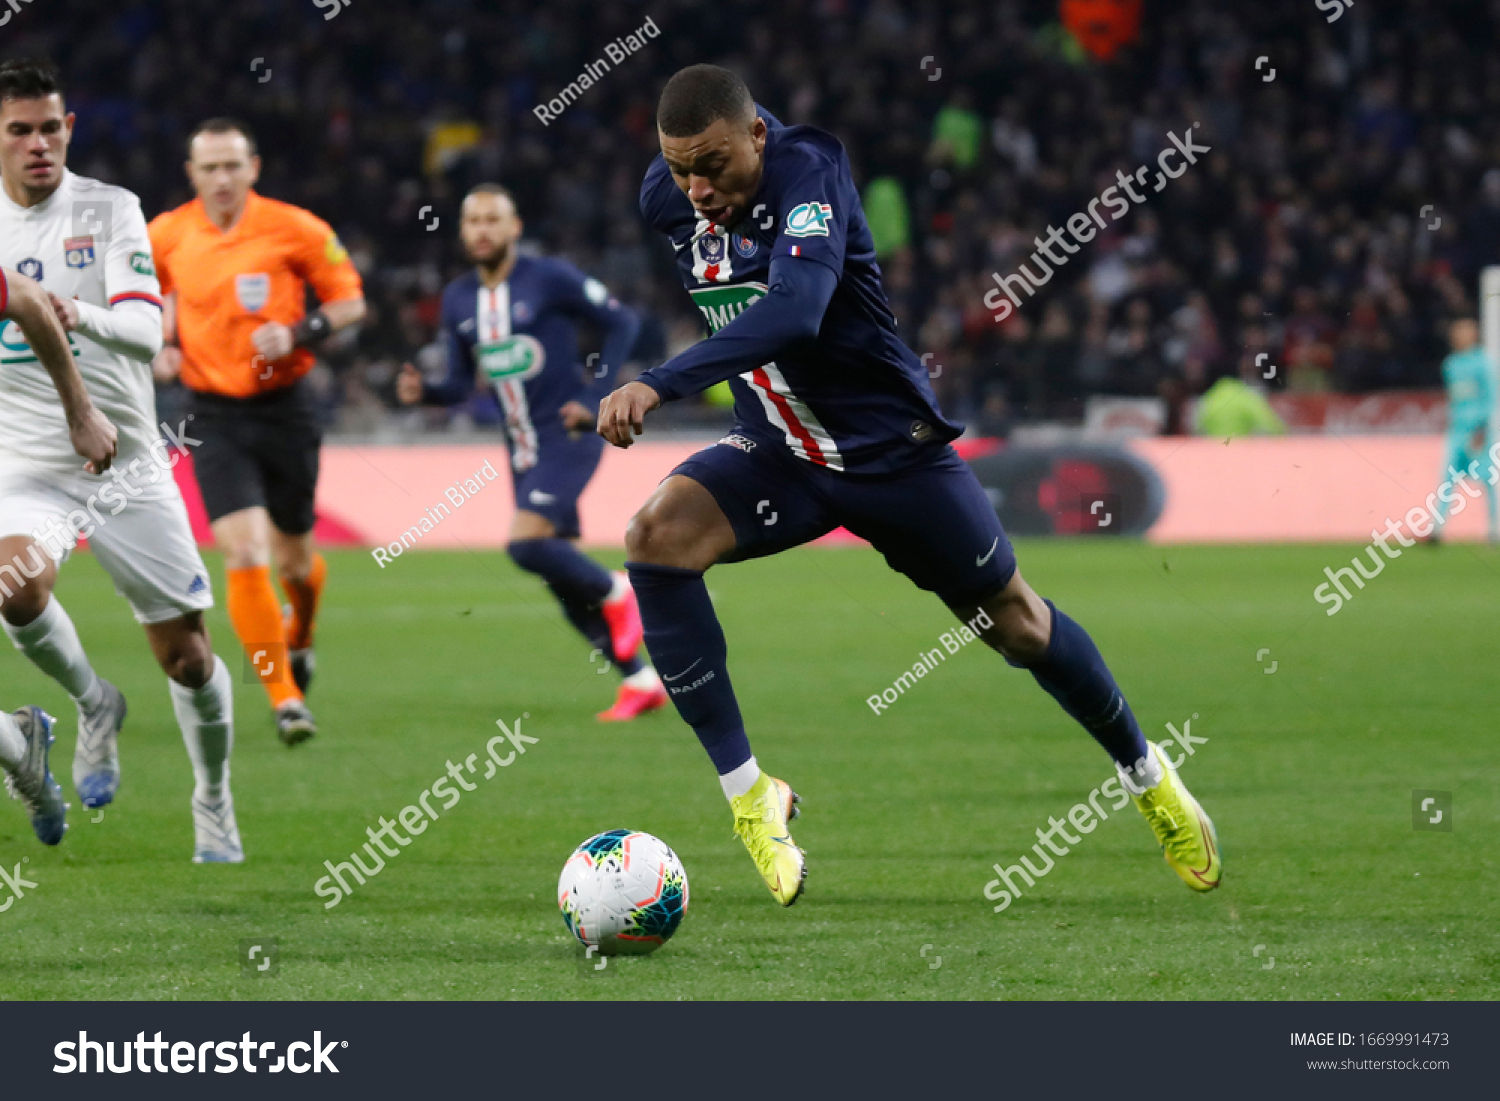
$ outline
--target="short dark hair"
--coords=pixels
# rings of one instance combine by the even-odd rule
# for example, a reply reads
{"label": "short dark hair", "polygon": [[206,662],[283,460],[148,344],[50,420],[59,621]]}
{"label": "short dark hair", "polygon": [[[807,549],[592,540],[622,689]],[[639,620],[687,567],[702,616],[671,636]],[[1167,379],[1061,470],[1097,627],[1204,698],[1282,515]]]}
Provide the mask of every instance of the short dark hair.
{"label": "short dark hair", "polygon": [[680,70],[669,79],[663,89],[658,103],[657,124],[661,132],[668,137],[690,137],[701,133],[719,119],[748,122],[755,114],[754,100],[744,81],[733,71],[715,65],[698,64]]}
{"label": "short dark hair", "polygon": [[464,199],[477,195],[495,195],[504,197],[515,206],[514,198],[510,191],[502,185],[491,182],[482,182],[471,187],[465,195]]}
{"label": "short dark hair", "polygon": [[17,58],[0,63],[0,102],[15,99],[36,99],[62,93],[58,71],[50,62],[39,58]]}
{"label": "short dark hair", "polygon": [[238,133],[245,137],[251,156],[258,154],[258,146],[255,138],[248,126],[236,119],[228,117],[214,117],[199,123],[189,135],[187,141],[188,158],[191,159],[192,142],[201,134],[215,134]]}

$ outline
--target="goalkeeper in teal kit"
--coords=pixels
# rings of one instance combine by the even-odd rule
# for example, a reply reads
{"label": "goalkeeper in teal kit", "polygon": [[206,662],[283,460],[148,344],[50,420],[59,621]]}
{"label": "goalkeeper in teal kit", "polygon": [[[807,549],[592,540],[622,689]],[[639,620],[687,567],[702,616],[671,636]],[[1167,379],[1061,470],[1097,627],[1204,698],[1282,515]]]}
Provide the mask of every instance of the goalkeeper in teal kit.
{"label": "goalkeeper in teal kit", "polygon": [[1487,354],[1480,340],[1479,326],[1473,319],[1463,318],[1452,323],[1449,335],[1452,352],[1441,365],[1449,402],[1449,424],[1445,473],[1434,515],[1434,528],[1429,541],[1440,542],[1449,504],[1456,503],[1455,514],[1465,508],[1464,498],[1485,493],[1488,510],[1488,535],[1490,543],[1500,543],[1500,522],[1497,518],[1497,479],[1487,452],[1492,438],[1491,422],[1495,400],[1493,380]]}

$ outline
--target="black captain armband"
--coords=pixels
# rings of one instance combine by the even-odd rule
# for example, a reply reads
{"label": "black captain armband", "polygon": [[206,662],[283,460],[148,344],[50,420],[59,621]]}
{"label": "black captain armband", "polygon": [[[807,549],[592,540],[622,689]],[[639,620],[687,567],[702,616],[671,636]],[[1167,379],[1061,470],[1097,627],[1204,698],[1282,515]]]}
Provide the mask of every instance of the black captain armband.
{"label": "black captain armband", "polygon": [[292,330],[294,345],[301,347],[312,347],[325,339],[332,333],[332,323],[325,313],[320,309],[305,316]]}

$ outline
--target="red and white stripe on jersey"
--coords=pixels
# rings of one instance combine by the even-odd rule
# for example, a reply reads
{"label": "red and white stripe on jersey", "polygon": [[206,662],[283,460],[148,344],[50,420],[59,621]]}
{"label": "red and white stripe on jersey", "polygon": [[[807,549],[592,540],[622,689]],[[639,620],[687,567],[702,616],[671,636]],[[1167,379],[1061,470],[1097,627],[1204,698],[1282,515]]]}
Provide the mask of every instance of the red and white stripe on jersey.
{"label": "red and white stripe on jersey", "polygon": [[0,315],[4,314],[8,305],[9,293],[8,282],[3,269],[0,269]]}
{"label": "red and white stripe on jersey", "polygon": [[[495,387],[505,413],[507,430],[511,446],[512,469],[523,471],[531,469],[538,462],[538,436],[531,417],[523,383],[518,377],[497,382]],[[511,336],[511,307],[509,283],[505,282],[493,289],[479,286],[476,313],[479,343],[493,343]]]}
{"label": "red and white stripe on jersey", "polygon": [[741,376],[755,391],[771,424],[784,432],[786,444],[796,456],[818,465],[842,472],[844,467],[843,459],[834,441],[807,405],[796,396],[775,364],[769,363]]}
{"label": "red and white stripe on jersey", "polygon": [[507,379],[496,385],[505,410],[507,427],[512,449],[512,466],[517,471],[526,471],[535,466],[538,460],[538,442],[536,430],[531,419],[523,382],[518,379]]}

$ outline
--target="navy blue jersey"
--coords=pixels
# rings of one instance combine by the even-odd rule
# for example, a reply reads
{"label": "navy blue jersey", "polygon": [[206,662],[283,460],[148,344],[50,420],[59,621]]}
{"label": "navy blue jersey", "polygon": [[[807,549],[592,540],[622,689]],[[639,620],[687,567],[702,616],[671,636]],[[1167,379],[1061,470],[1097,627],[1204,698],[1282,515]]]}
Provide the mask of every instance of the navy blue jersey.
{"label": "navy blue jersey", "polygon": [[[810,126],[785,127],[761,108],[756,109],[768,126],[761,183],[747,215],[733,228],[711,224],[697,213],[658,154],[647,171],[639,200],[647,224],[670,237],[685,285],[715,334],[735,319],[765,297],[772,259],[794,257],[826,266],[838,280],[814,338],[793,340],[777,350],[773,360],[729,379],[735,399],[737,430],[817,465],[838,471],[873,473],[898,469],[930,451],[924,444],[956,438],[963,430],[940,412],[924,365],[899,337],[883,287],[872,238],[841,142]],[[640,376],[667,400],[693,392],[703,379],[676,372],[671,361]]]}
{"label": "navy blue jersey", "polygon": [[[469,398],[478,378],[494,386],[504,413],[513,466],[518,472],[535,466],[542,439],[564,433],[559,410],[568,401],[580,401],[594,412],[628,354],[640,324],[635,314],[612,297],[605,286],[562,259],[519,256],[508,278],[493,289],[485,288],[473,268],[448,284],[442,297],[441,323],[447,349],[447,378],[440,384],[423,386],[423,401],[452,406]],[[580,364],[577,329],[579,320],[590,320],[603,330],[603,349],[587,370]]]}

